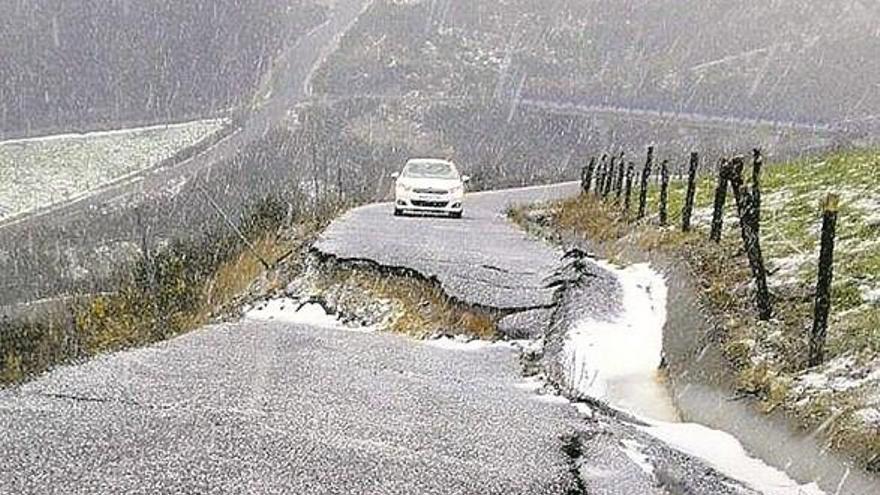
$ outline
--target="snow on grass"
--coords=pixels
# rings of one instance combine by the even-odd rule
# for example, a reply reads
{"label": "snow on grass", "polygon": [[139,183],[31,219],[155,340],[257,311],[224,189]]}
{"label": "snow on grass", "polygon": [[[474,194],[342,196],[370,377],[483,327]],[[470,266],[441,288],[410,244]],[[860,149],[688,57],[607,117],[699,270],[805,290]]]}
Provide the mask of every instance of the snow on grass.
{"label": "snow on grass", "polygon": [[[658,368],[661,363],[663,331],[665,325],[667,288],[664,277],[645,263],[620,269],[603,262],[603,267],[617,276],[623,293],[623,312],[611,321],[603,321],[587,318],[570,331],[565,344],[566,357],[570,363],[566,378],[572,389],[636,416],[647,425],[640,428],[646,433],[685,453],[701,459],[722,473],[768,495],[819,495],[824,493],[814,484],[801,484],[791,479],[783,472],[750,455],[736,438],[727,433],[697,424],[679,422],[669,393],[658,379]],[[640,466],[650,464],[636,445],[625,445],[624,452]]]}
{"label": "snow on grass", "polygon": [[76,198],[111,182],[151,167],[172,156],[183,148],[193,145],[219,131],[226,124],[224,119],[212,119],[185,123],[79,134],[65,134],[0,142],[0,219]]}
{"label": "snow on grass", "polygon": [[871,425],[875,427],[880,427],[880,403],[878,406],[873,408],[866,408],[858,410],[855,414],[860,418],[860,420],[866,424]]}
{"label": "snow on grass", "polygon": [[811,252],[809,253],[796,253],[788,256],[771,258],[767,261],[768,269],[771,275],[768,280],[770,287],[783,287],[801,284],[802,280],[799,274],[806,267],[810,266],[816,262],[816,255]]}
{"label": "snow on grass", "polygon": [[856,405],[845,402],[827,404],[830,414],[833,417],[845,412],[847,408],[854,408],[853,418],[868,428],[876,428],[880,423],[880,370],[880,358],[876,358],[872,361],[862,362],[854,355],[845,355],[829,361],[811,371],[798,375],[793,381],[788,393],[789,400],[799,407],[807,409],[814,403],[822,403],[831,393],[842,396],[855,394],[859,399]]}
{"label": "snow on grass", "polygon": [[813,371],[798,376],[792,386],[792,393],[801,393],[811,389],[822,391],[831,390],[839,392],[847,391],[873,383],[880,383],[880,361],[864,366],[860,366],[855,356],[847,355],[829,361]]}
{"label": "snow on grass", "polygon": [[862,290],[862,297],[865,302],[871,304],[880,305],[880,287],[874,288],[867,286],[863,286],[859,288]]}
{"label": "snow on grass", "polygon": [[[880,392],[880,382],[869,378],[880,370],[880,172],[880,149],[834,153],[822,160],[808,159],[766,167],[763,180],[762,244],[770,273],[769,281],[776,297],[777,322],[771,323],[780,331],[769,331],[763,326],[743,324],[733,327],[727,349],[743,349],[742,355],[733,355],[739,364],[738,378],[746,392],[760,391],[769,411],[781,405],[809,428],[820,428],[828,434],[824,441],[854,456],[863,465],[873,461],[880,450],[880,438],[875,423],[867,422],[880,408],[873,398]],[[831,318],[826,349],[827,365],[806,370],[801,357],[813,310],[812,290],[816,285],[822,215],[820,202],[830,192],[839,196]],[[697,203],[708,215],[712,203],[713,177],[700,181]],[[682,195],[680,185],[671,198],[670,212],[678,211]],[[725,219],[725,236],[740,237],[734,220],[729,225]],[[700,228],[708,230],[708,218],[701,218]],[[735,209],[729,199],[727,211]]]}

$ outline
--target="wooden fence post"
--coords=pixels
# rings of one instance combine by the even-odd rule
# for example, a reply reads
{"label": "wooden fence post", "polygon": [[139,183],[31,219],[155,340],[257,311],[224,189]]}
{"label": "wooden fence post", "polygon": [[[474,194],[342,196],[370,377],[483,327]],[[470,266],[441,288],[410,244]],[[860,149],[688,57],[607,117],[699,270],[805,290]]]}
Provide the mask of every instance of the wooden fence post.
{"label": "wooden fence post", "polygon": [[691,229],[691,219],[694,207],[696,188],[696,177],[699,161],[699,157],[697,152],[692,152],[691,154],[688,174],[687,189],[685,200],[682,213],[682,232],[689,232]]}
{"label": "wooden fence post", "polygon": [[716,242],[720,242],[723,228],[723,212],[726,200],[726,195],[729,178],[728,163],[727,159],[722,159],[721,163],[719,167],[718,178],[715,193],[712,224],[710,235],[710,239]]}
{"label": "wooden fence post", "polygon": [[619,201],[621,197],[623,186],[625,172],[626,166],[625,157],[625,153],[621,151],[619,158],[620,164],[615,186],[616,196],[616,200]]}
{"label": "wooden fence post", "polygon": [[761,174],[763,163],[763,158],[761,150],[756,148],[753,152],[752,183],[753,196],[758,220],[759,227],[760,229],[761,209],[762,205],[761,198]]}
{"label": "wooden fence post", "polygon": [[583,192],[587,195],[590,191],[591,185],[596,165],[596,159],[594,155],[590,160],[589,164],[585,168],[582,173],[582,179],[581,183]]}
{"label": "wooden fence post", "polygon": [[767,280],[767,273],[760,242],[757,211],[755,207],[754,196],[748,187],[744,186],[742,177],[745,160],[741,157],[735,157],[727,166],[727,175],[736,203],[744,249],[746,253],[755,283],[756,289],[756,302],[758,307],[759,319],[766,321],[772,317],[772,305]]}
{"label": "wooden fence post", "polygon": [[635,166],[633,162],[629,162],[626,173],[625,188],[624,213],[624,217],[627,217],[630,211],[631,201],[632,186],[634,177]]}
{"label": "wooden fence post", "polygon": [[616,164],[617,156],[612,156],[610,160],[609,168],[605,180],[602,191],[603,197],[607,198],[610,194],[613,181],[616,174]]}
{"label": "wooden fence post", "polygon": [[817,285],[815,298],[814,319],[809,342],[809,366],[817,366],[823,362],[825,342],[827,333],[828,319],[831,306],[831,287],[833,276],[834,249],[839,202],[839,197],[835,194],[829,194],[825,199],[823,205],[823,221]]}
{"label": "wooden fence post", "polygon": [[602,193],[602,189],[607,171],[607,154],[603,154],[599,166],[599,170],[596,178],[594,190],[594,194],[601,195]]}
{"label": "wooden fence post", "polygon": [[645,217],[647,206],[647,191],[652,167],[654,148],[653,146],[648,146],[647,157],[645,166],[642,172],[638,214],[637,218],[640,220]]}
{"label": "wooden fence post", "polygon": [[664,227],[667,226],[668,220],[668,190],[670,178],[669,179],[668,164],[668,160],[663,160],[661,164],[661,179],[660,202],[660,208],[659,217],[660,225]]}

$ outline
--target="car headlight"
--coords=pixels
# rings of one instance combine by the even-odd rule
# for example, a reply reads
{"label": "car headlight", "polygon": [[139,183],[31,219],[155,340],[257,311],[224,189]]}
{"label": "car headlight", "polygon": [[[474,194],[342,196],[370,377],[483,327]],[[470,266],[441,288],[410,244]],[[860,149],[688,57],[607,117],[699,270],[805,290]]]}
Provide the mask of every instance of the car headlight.
{"label": "car headlight", "polygon": [[464,187],[462,186],[455,186],[457,187],[453,187],[450,191],[451,194],[455,195],[459,194],[463,194],[464,190]]}
{"label": "car headlight", "polygon": [[397,184],[397,188],[402,191],[405,192],[410,192],[412,189],[413,188],[405,184]]}

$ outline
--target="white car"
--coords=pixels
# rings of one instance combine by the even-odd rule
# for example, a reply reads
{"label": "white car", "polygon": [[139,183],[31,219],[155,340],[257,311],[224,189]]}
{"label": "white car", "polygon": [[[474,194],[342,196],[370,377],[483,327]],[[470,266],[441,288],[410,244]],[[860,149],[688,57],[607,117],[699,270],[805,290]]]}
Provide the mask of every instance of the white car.
{"label": "white car", "polygon": [[461,175],[455,165],[449,161],[436,159],[414,159],[408,161],[402,172],[391,175],[396,179],[395,190],[395,217],[411,212],[443,213],[455,218],[461,218],[463,211],[463,202],[466,183],[470,180],[468,176]]}

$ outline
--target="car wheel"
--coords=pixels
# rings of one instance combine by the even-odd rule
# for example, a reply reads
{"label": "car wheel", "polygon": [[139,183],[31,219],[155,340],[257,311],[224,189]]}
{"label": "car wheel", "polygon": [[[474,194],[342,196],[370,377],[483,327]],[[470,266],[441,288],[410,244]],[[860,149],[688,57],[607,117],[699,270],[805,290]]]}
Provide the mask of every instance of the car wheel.
{"label": "car wheel", "polygon": [[451,218],[459,219],[462,218],[463,211],[459,211],[457,212],[453,212],[450,214]]}
{"label": "car wheel", "polygon": [[395,208],[394,211],[394,216],[398,217],[403,216],[403,212],[401,209],[397,208]]}

